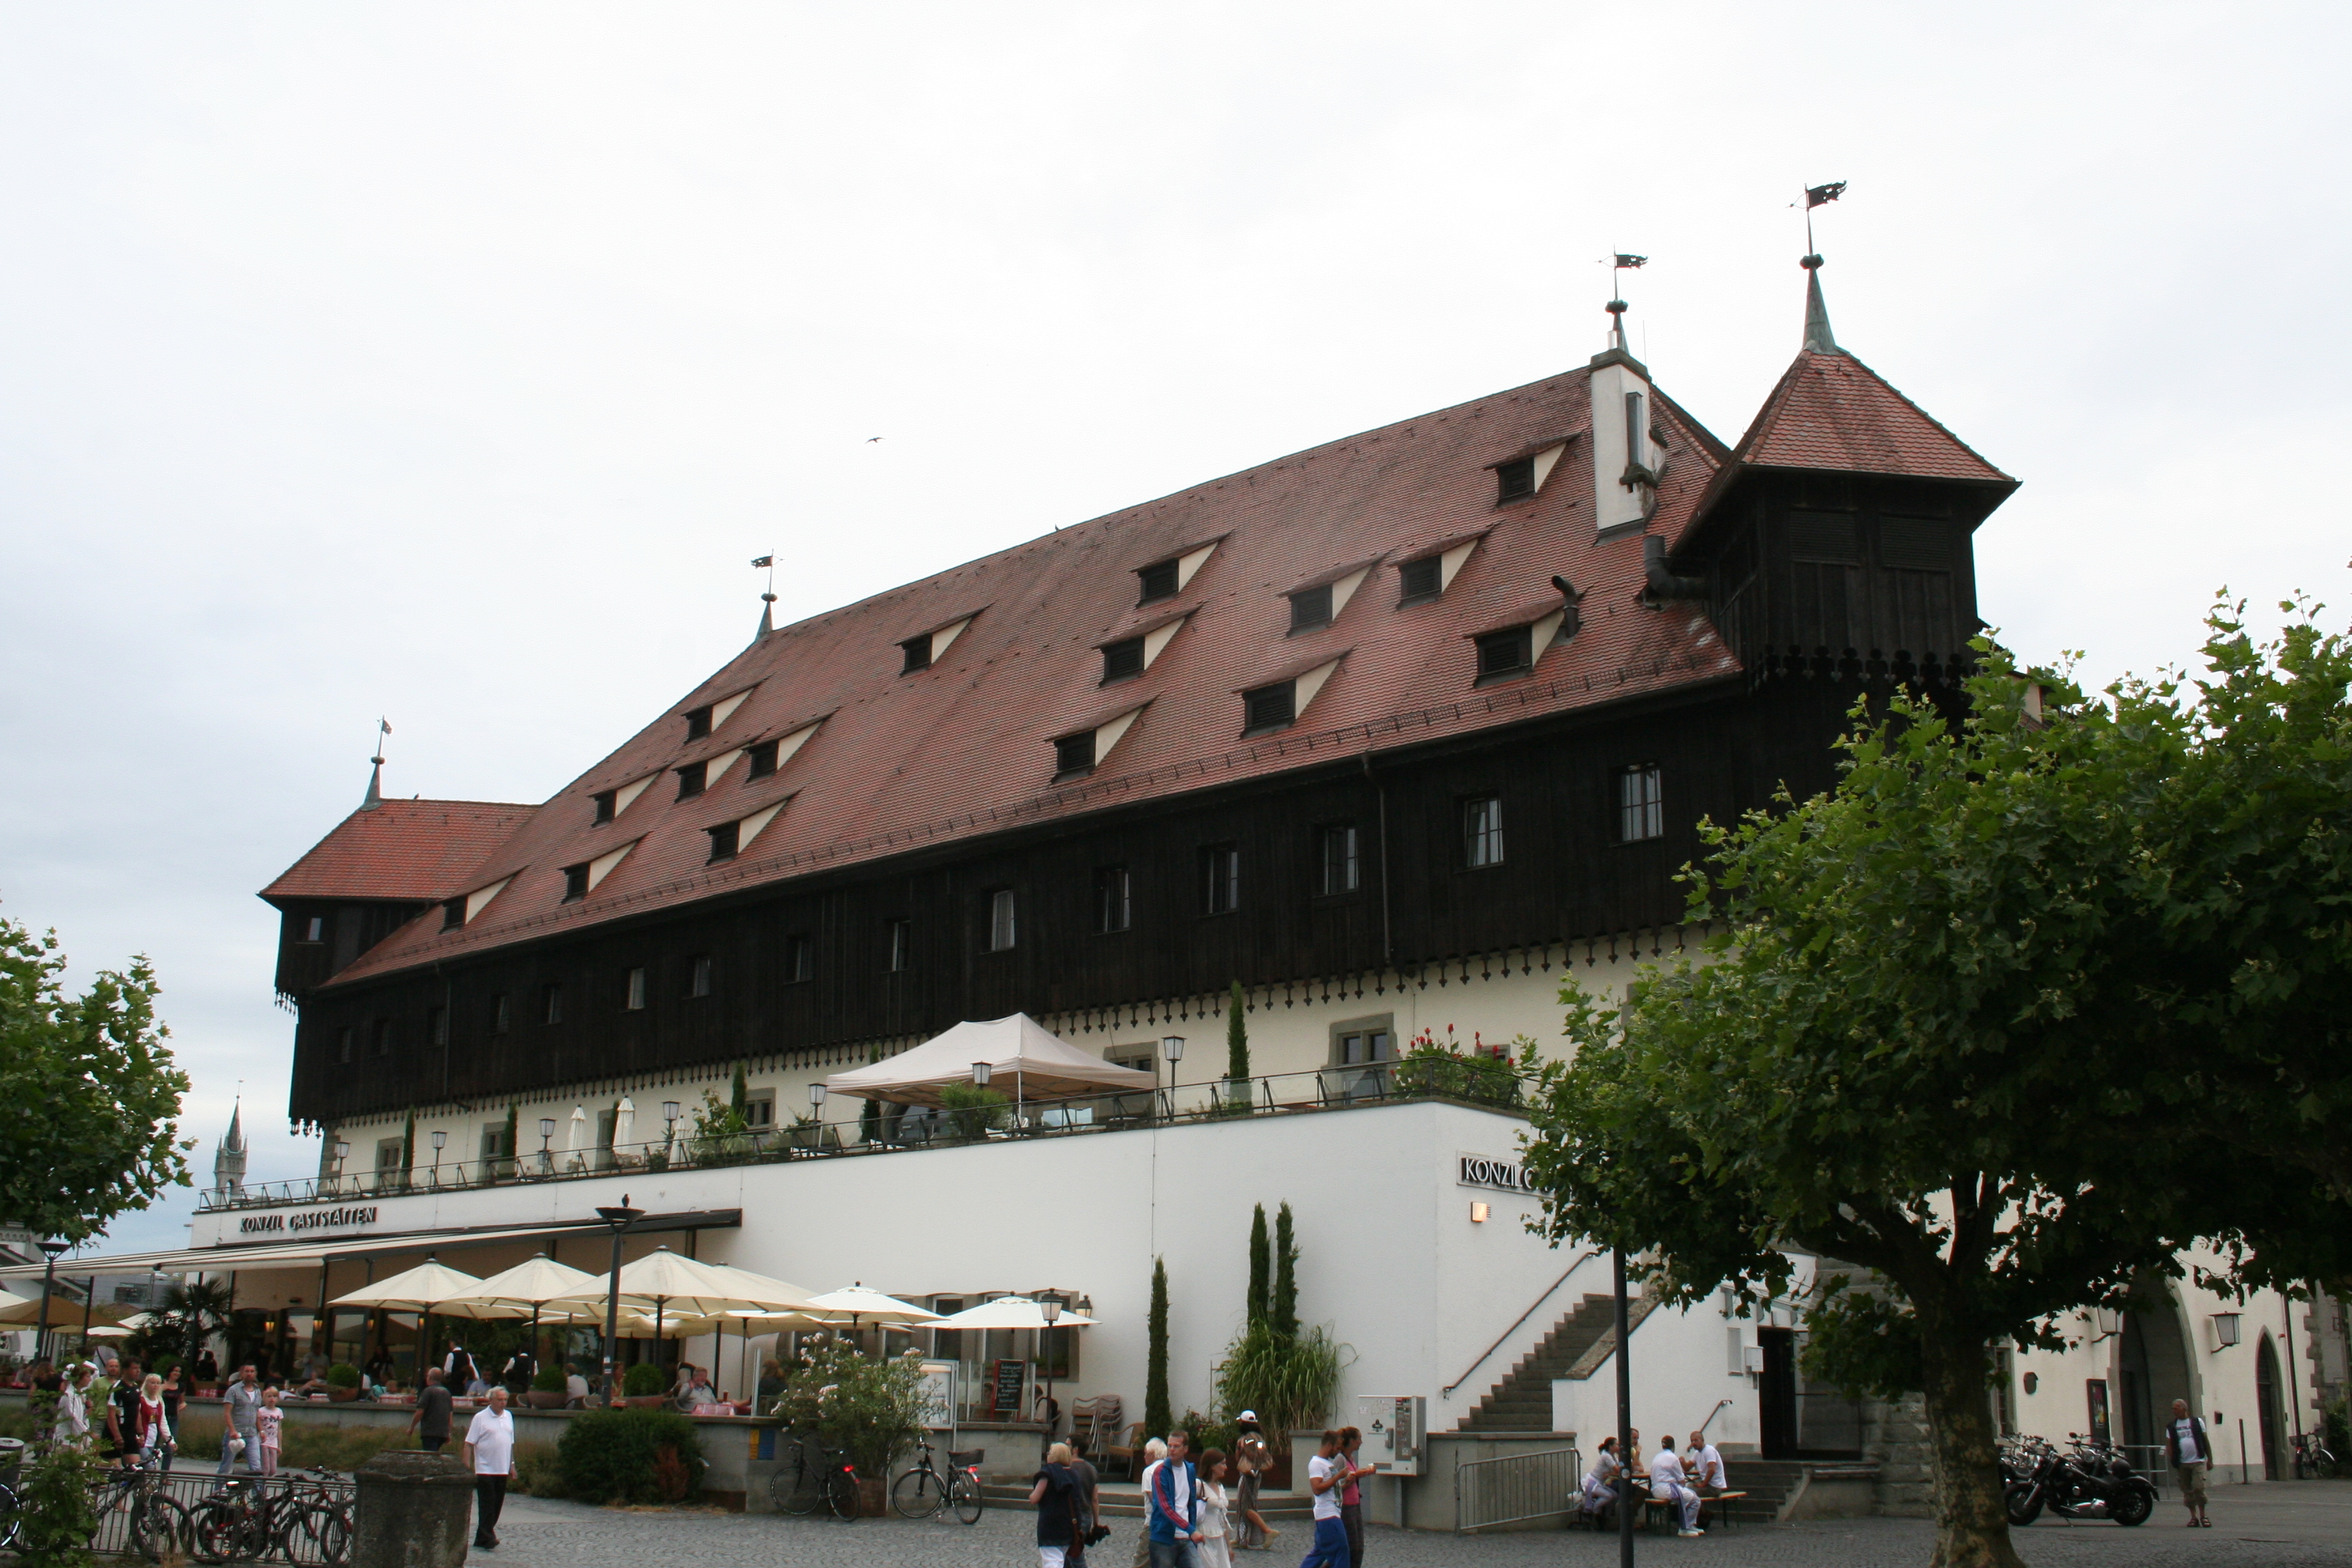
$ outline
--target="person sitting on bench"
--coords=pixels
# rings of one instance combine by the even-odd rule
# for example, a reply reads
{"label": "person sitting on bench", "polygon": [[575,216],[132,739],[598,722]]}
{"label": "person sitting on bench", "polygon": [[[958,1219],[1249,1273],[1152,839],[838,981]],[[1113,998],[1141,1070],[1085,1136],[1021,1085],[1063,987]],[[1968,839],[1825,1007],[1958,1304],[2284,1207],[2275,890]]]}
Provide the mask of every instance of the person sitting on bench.
{"label": "person sitting on bench", "polygon": [[1696,1522],[1700,1502],[1699,1494],[1687,1485],[1683,1462],[1668,1437],[1662,1440],[1660,1448],[1650,1463],[1649,1473],[1653,1499],[1676,1505],[1679,1510],[1679,1535],[1687,1538],[1704,1534]]}

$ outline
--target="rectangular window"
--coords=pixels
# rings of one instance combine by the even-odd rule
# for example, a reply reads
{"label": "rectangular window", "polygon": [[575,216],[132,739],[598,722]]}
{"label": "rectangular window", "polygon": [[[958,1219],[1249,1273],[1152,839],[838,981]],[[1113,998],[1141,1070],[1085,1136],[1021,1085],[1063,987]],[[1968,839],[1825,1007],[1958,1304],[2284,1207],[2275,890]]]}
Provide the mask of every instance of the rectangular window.
{"label": "rectangular window", "polygon": [[740,822],[730,821],[706,829],[710,842],[707,864],[732,859],[737,854],[740,838]]}
{"label": "rectangular window", "polygon": [[1648,450],[1643,437],[1643,399],[1640,393],[1629,392],[1624,395],[1629,468],[1647,469],[1643,460]]}
{"label": "rectangular window", "polygon": [[1093,769],[1096,760],[1096,731],[1089,730],[1055,741],[1057,779],[1088,773]]}
{"label": "rectangular window", "polygon": [[1139,605],[1146,605],[1176,595],[1179,588],[1179,562],[1172,558],[1138,570],[1140,587]]}
{"label": "rectangular window", "polygon": [[912,959],[912,928],[910,920],[892,919],[886,922],[887,971],[891,973],[903,973],[910,969]]}
{"label": "rectangular window", "polygon": [[1535,491],[1535,459],[1531,457],[1498,464],[1495,468],[1498,489],[1498,501],[1507,502],[1533,495]]}
{"label": "rectangular window", "polygon": [[706,737],[712,731],[712,706],[705,705],[688,711],[684,716],[687,726],[687,741],[690,742]]}
{"label": "rectangular window", "polygon": [[337,1039],[337,1059],[339,1064],[348,1065],[355,1059],[357,1032],[355,1028],[347,1026],[339,1030]]}
{"label": "rectangular window", "polygon": [[1320,829],[1320,892],[1326,896],[1356,891],[1360,884],[1358,830],[1354,823],[1327,825]]}
{"label": "rectangular window", "polygon": [[1516,675],[1531,668],[1531,627],[1521,626],[1476,637],[1478,679],[1482,681]]}
{"label": "rectangular window", "polygon": [[688,994],[689,997],[703,998],[711,996],[713,989],[713,961],[709,955],[700,955],[690,960]]}
{"label": "rectangular window", "polygon": [[1285,681],[1244,693],[1244,735],[1286,727],[1295,721],[1295,681]]}
{"label": "rectangular window", "polygon": [[547,1026],[555,1026],[563,1023],[563,1000],[562,984],[556,983],[549,983],[542,987],[542,1023]]}
{"label": "rectangular window", "polygon": [[747,1094],[743,1109],[744,1119],[748,1127],[754,1130],[774,1126],[775,1090],[763,1090]]}
{"label": "rectangular window", "polygon": [[1663,804],[1661,770],[1656,763],[1628,766],[1620,773],[1620,841],[1631,843],[1663,837]]}
{"label": "rectangular window", "polygon": [[1138,637],[1107,645],[1101,649],[1103,663],[1102,683],[1106,684],[1140,674],[1145,668],[1145,639]]}
{"label": "rectangular window", "polygon": [[607,790],[594,793],[592,796],[592,826],[612,822],[615,815],[617,790]]}
{"label": "rectangular window", "polygon": [[446,1007],[431,1008],[428,1015],[428,1037],[432,1045],[436,1047],[446,1047],[449,1043],[448,1012]]}
{"label": "rectangular window", "polygon": [[492,1008],[491,1029],[493,1034],[501,1036],[509,1033],[510,1028],[510,1013],[509,998],[505,993],[495,994]]}
{"label": "rectangular window", "polygon": [[646,971],[642,966],[630,968],[626,973],[625,990],[624,1008],[627,1011],[640,1011],[646,1008]]}
{"label": "rectangular window", "polygon": [[1502,805],[1499,796],[1487,796],[1464,801],[1463,809],[1464,865],[1474,868],[1500,865],[1504,858]]}
{"label": "rectangular window", "polygon": [[564,888],[562,901],[569,902],[583,900],[588,890],[589,866],[585,862],[563,868]]}
{"label": "rectangular window", "polygon": [[391,1057],[395,1027],[394,1021],[388,1018],[377,1020],[374,1028],[373,1056],[379,1060]]}
{"label": "rectangular window", "polygon": [[404,1140],[400,1138],[379,1140],[376,1150],[375,1169],[380,1173],[398,1173],[403,1167],[403,1158],[404,1151]]}
{"label": "rectangular window", "polygon": [[1443,587],[1443,556],[1432,555],[1402,563],[1399,568],[1400,605],[1417,603],[1439,597]]}
{"label": "rectangular window", "polygon": [[784,939],[782,958],[782,978],[785,984],[795,984],[814,980],[814,941],[809,933],[793,933]]}
{"label": "rectangular window", "polygon": [[502,1121],[483,1125],[480,1142],[480,1158],[486,1161],[510,1158],[513,1153],[509,1133],[506,1123]]}
{"label": "rectangular window", "polygon": [[1385,1019],[1372,1023],[1338,1026],[1333,1032],[1332,1060],[1334,1066],[1368,1065],[1390,1060],[1392,1056],[1392,1036]]}
{"label": "rectangular window", "polygon": [[1013,889],[998,889],[987,895],[989,913],[987,950],[992,952],[1008,951],[1015,945],[1015,897]]}
{"label": "rectangular window", "polygon": [[1290,595],[1289,600],[1291,613],[1289,631],[1293,634],[1328,625],[1332,618],[1332,586],[1326,584]]}
{"label": "rectangular window", "polygon": [[771,740],[752,745],[747,751],[747,779],[764,778],[774,773],[778,767],[779,742]]}
{"label": "rectangular window", "polygon": [[1204,915],[1219,915],[1233,912],[1239,908],[1240,869],[1238,847],[1231,845],[1205,847],[1201,852]]}
{"label": "rectangular window", "polygon": [[1131,885],[1129,868],[1123,865],[1097,868],[1094,870],[1094,928],[1097,934],[1109,934],[1128,931],[1131,924]]}
{"label": "rectangular window", "polygon": [[309,917],[304,926],[304,935],[301,940],[309,943],[320,943],[325,940],[325,917],[313,915]]}
{"label": "rectangular window", "polygon": [[467,900],[464,896],[445,901],[443,908],[442,930],[446,931],[462,927],[465,922],[465,910]]}
{"label": "rectangular window", "polygon": [[914,673],[929,668],[932,661],[932,635],[928,633],[920,637],[908,639],[899,644],[903,655],[901,675]]}
{"label": "rectangular window", "polygon": [[706,789],[708,762],[698,762],[676,769],[678,784],[676,799],[682,800],[698,796]]}

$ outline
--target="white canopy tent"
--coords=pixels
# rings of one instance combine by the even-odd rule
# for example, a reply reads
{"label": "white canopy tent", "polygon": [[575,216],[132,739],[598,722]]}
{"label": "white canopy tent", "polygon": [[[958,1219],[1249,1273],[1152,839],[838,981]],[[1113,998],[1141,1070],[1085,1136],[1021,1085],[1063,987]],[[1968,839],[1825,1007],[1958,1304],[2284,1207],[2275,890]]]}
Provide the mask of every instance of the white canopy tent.
{"label": "white canopy tent", "polygon": [[942,1089],[972,1082],[974,1063],[987,1063],[992,1086],[1018,1102],[1109,1094],[1151,1092],[1158,1085],[1153,1073],[1118,1066],[1058,1038],[1025,1014],[993,1020],[965,1022],[908,1051],[862,1068],[832,1075],[824,1079],[827,1094],[928,1106],[940,1106]]}

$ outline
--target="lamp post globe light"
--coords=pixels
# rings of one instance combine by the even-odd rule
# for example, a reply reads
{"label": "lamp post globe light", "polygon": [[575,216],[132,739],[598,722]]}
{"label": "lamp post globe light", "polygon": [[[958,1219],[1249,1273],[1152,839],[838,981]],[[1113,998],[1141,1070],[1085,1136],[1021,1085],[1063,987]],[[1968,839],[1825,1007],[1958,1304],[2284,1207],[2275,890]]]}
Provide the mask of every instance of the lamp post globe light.
{"label": "lamp post globe light", "polygon": [[436,1186],[438,1182],[438,1167],[446,1142],[447,1135],[445,1130],[435,1129],[429,1136],[434,1152],[432,1181]]}
{"label": "lamp post globe light", "polygon": [[551,1173],[551,1155],[550,1147],[557,1124],[554,1119],[543,1116],[538,1122],[542,1142],[541,1157],[542,1173]]}
{"label": "lamp post globe light", "polygon": [[69,1249],[71,1244],[58,1237],[42,1239],[37,1245],[46,1259],[41,1304],[36,1338],[35,1357],[37,1361],[47,1359],[48,1355],[47,1333],[49,1307],[54,1283],[56,1263],[58,1257]]}
{"label": "lamp post globe light", "polygon": [[627,1194],[624,1194],[618,1205],[600,1205],[596,1212],[612,1229],[612,1247],[603,1362],[606,1397],[609,1408],[621,1408],[622,1397],[616,1372],[617,1309],[624,1233],[645,1211],[629,1206]]}
{"label": "lamp post globe light", "polygon": [[1050,1338],[1064,1305],[1063,1299],[1055,1291],[1041,1292],[1036,1299],[1046,1328],[1040,1334],[1039,1359],[1045,1376],[1045,1427],[1043,1451],[1049,1453],[1053,1443],[1057,1422],[1053,1396],[1054,1346]]}
{"label": "lamp post globe light", "polygon": [[1169,1065],[1169,1083],[1166,1099],[1168,1115],[1172,1119],[1174,1112],[1173,1089],[1175,1086],[1177,1066],[1181,1060],[1185,1045],[1185,1037],[1171,1035],[1161,1040],[1161,1056]]}

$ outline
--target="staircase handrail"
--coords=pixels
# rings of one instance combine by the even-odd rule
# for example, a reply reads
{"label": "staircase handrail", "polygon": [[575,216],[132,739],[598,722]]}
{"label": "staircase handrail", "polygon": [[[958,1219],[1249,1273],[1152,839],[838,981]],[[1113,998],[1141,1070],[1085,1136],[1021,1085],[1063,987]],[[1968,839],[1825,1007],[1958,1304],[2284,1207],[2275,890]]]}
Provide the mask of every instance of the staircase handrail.
{"label": "staircase handrail", "polygon": [[1458,1388],[1499,1348],[1585,1263],[1601,1255],[1604,1249],[1595,1247],[1580,1258],[1544,1292],[1453,1383],[1441,1390],[1441,1397],[1448,1397]]}

